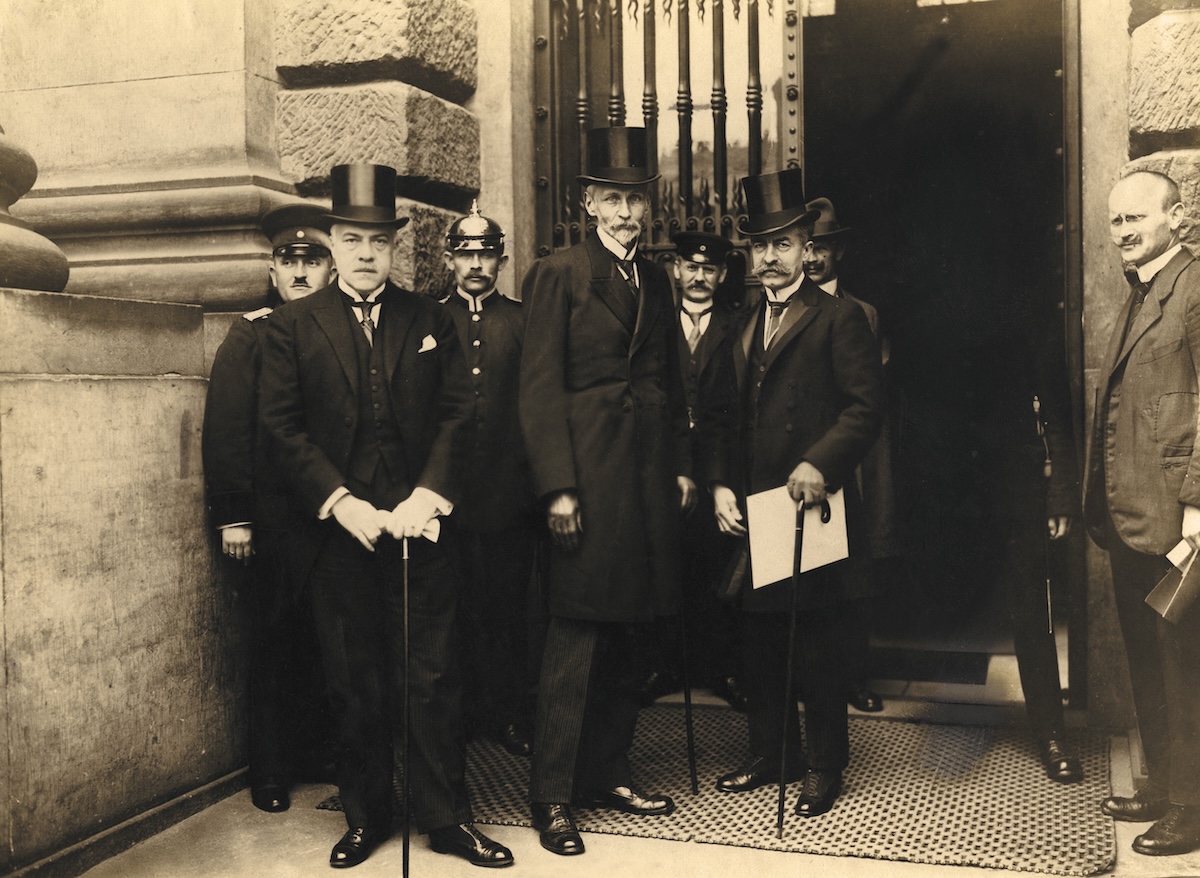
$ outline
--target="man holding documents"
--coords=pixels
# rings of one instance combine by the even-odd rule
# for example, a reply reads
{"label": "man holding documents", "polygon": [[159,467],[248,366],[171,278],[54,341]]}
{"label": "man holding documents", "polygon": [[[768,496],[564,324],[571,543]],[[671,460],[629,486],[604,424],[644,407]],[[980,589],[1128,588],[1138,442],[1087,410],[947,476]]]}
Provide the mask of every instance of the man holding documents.
{"label": "man holding documents", "polygon": [[1157,172],[1136,171],[1117,182],[1109,197],[1110,238],[1121,253],[1130,290],[1116,322],[1097,391],[1084,494],[1085,519],[1092,539],[1109,552],[1116,605],[1126,647],[1148,782],[1131,797],[1112,796],[1102,803],[1102,810],[1120,821],[1157,821],[1133,842],[1133,850],[1146,855],[1182,854],[1200,847],[1200,607],[1194,605],[1173,623],[1162,619],[1145,599],[1171,567],[1168,552],[1183,565],[1200,542],[1200,460],[1195,451],[1197,416],[1197,364],[1200,360],[1200,264],[1180,243],[1180,226],[1185,213],[1177,183]]}
{"label": "man holding documents", "polygon": [[[764,297],[752,308],[744,329],[725,350],[726,393],[736,393],[736,405],[722,405],[718,394],[710,394],[701,429],[711,436],[707,459],[719,527],[728,534],[751,536],[751,574],[740,588],[740,645],[748,706],[750,745],[747,763],[717,780],[718,790],[735,794],[780,781],[780,757],[786,716],[789,756],[785,779],[804,779],[795,812],[807,818],[827,812],[836,801],[849,757],[844,649],[850,638],[847,596],[855,592],[856,556],[864,557],[862,510],[853,472],[879,434],[882,414],[882,383],[879,350],[861,307],[827,295],[804,275],[802,258],[818,211],[806,208],[800,168],[742,179],[748,217],[738,228],[750,241],[753,271],[764,287]],[[828,498],[844,508],[850,558],[801,575],[795,651],[796,686],[786,694],[789,621],[792,604],[791,547],[779,558],[755,545],[755,529],[779,527],[794,529],[797,502],[815,506]],[[783,508],[760,515],[754,510],[772,502],[771,489],[786,489]],[[805,746],[801,746],[796,700],[801,691],[805,705]],[[738,502],[749,499],[752,507],[747,521]],[[763,573],[772,562],[779,573]],[[815,524],[812,539],[824,536]]]}

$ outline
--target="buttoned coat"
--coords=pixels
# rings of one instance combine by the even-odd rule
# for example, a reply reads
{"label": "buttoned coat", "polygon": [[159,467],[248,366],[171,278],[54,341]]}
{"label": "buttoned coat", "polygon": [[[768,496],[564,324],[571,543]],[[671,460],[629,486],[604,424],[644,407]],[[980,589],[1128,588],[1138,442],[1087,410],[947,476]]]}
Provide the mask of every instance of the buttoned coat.
{"label": "buttoned coat", "polygon": [[[784,485],[795,467],[806,460],[819,470],[830,487],[845,490],[851,560],[865,556],[861,501],[854,476],[855,470],[880,433],[883,408],[880,354],[863,310],[856,303],[830,297],[806,278],[785,314],[773,345],[762,355],[756,371],[752,371],[754,346],[761,345],[763,299],[754,305],[741,332],[726,350],[725,372],[735,380],[739,414],[732,419],[720,403],[720,392],[711,394],[715,404],[706,417],[706,460],[715,468],[714,479],[735,488],[740,497]],[[814,578],[813,602],[824,603],[858,595],[867,587],[844,563],[805,574]],[[744,610],[787,610],[790,605],[790,581],[743,593]],[[732,392],[731,378],[716,382]]]}
{"label": "buttoned coat", "polygon": [[[318,511],[335,490],[345,484],[358,419],[359,366],[352,331],[357,331],[347,314],[342,293],[336,282],[315,293],[276,309],[268,319],[261,392],[262,417],[270,435],[272,451],[307,527],[316,529]],[[384,376],[403,445],[403,451],[413,488],[426,487],[454,503],[459,498],[472,406],[464,359],[454,325],[446,310],[430,298],[400,288],[388,281],[383,294],[383,310],[375,344],[383,344]],[[314,561],[324,530],[313,530],[308,567]]]}
{"label": "buttoned coat", "polygon": [[523,281],[526,328],[521,365],[520,418],[537,496],[546,499],[566,490],[577,492],[582,517],[582,538],[576,551],[552,550],[549,596],[551,614],[590,621],[636,622],[676,611],[678,596],[679,495],[676,476],[690,474],[687,416],[676,344],[677,319],[671,285],[664,270],[640,255],[636,260],[642,288],[636,303],[610,255],[593,232],[580,244],[537,261]]}
{"label": "buttoned coat", "polygon": [[[1119,314],[1098,383],[1087,458],[1084,503],[1088,532],[1099,545],[1107,549],[1105,514],[1109,515],[1118,535],[1131,548],[1147,554],[1166,554],[1181,538],[1183,504],[1200,506],[1200,460],[1195,449],[1198,409],[1197,365],[1200,361],[1200,264],[1185,247],[1156,274],[1142,307],[1122,340],[1133,300],[1131,295]],[[1120,397],[1115,412],[1110,411],[1109,396],[1118,382]]]}

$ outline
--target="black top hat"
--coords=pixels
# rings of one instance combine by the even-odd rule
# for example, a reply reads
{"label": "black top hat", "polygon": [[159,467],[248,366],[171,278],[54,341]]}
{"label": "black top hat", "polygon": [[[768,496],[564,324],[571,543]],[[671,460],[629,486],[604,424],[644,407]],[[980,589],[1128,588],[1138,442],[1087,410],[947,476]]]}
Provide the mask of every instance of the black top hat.
{"label": "black top hat", "polygon": [[273,255],[293,254],[298,255],[311,253],[316,256],[329,256],[330,241],[327,233],[323,230],[325,211],[320,205],[302,202],[281,205],[269,211],[262,219],[262,231],[271,243]]}
{"label": "black top hat", "polygon": [[833,204],[828,198],[821,197],[807,203],[807,208],[819,211],[819,216],[815,222],[811,236],[813,240],[834,238],[850,231],[850,227],[840,225],[837,219]]}
{"label": "black top hat", "polygon": [[812,223],[819,215],[819,211],[807,208],[803,190],[803,176],[800,168],[795,167],[772,173],[745,177],[741,181],[748,217],[737,225],[741,235],[764,235],[779,231],[797,223]]}
{"label": "black top hat", "polygon": [[660,175],[650,173],[645,129],[636,127],[607,127],[591,129],[587,133],[587,161],[586,172],[578,176],[577,180],[584,185],[591,183],[634,186],[646,184],[657,180]]}
{"label": "black top hat", "polygon": [[326,228],[337,222],[368,226],[388,226],[398,229],[410,222],[408,217],[397,217],[395,209],[397,172],[389,166],[367,163],[335,165],[330,172],[332,201],[331,210],[323,217]]}
{"label": "black top hat", "polygon": [[733,246],[731,242],[720,236],[698,231],[682,231],[672,235],[672,240],[676,245],[678,256],[692,263],[722,265]]}

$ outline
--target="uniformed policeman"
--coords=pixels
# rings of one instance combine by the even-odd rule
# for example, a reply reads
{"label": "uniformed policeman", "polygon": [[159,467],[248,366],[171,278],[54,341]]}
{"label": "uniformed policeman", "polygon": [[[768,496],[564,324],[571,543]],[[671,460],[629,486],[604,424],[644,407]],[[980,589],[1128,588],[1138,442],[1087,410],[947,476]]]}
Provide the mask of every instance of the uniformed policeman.
{"label": "uniformed policeman", "polygon": [[482,215],[475,201],[469,214],[455,221],[447,232],[444,262],[454,276],[440,299],[450,310],[466,355],[475,399],[474,433],[466,468],[465,493],[453,515],[458,539],[457,555],[464,584],[461,618],[464,628],[465,670],[464,709],[469,730],[494,738],[514,755],[529,757],[536,670],[531,662],[529,601],[533,554],[533,496],[517,413],[518,376],[524,321],[520,304],[495,291],[498,276],[507,263],[503,230],[496,222]]}
{"label": "uniformed policeman", "polygon": [[265,214],[261,228],[272,245],[268,305],[235,320],[215,356],[210,376],[202,437],[203,461],[212,519],[219,532],[223,555],[250,566],[250,742],[249,771],[252,801],[260,809],[272,812],[288,810],[290,782],[307,769],[311,780],[313,765],[328,762],[326,710],[310,613],[297,578],[290,569],[288,541],[295,535],[287,504],[270,468],[265,438],[258,421],[259,383],[266,318],[278,304],[295,300],[327,285],[334,273],[328,236],[316,226],[323,211],[318,205],[299,203],[281,206]]}

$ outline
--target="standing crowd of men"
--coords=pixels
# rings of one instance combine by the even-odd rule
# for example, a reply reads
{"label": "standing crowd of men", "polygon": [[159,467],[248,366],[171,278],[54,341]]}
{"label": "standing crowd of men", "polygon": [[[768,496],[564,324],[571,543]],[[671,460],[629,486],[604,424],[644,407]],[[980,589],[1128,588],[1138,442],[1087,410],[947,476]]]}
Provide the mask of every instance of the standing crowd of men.
{"label": "standing crowd of men", "polygon": [[[495,290],[507,260],[504,231],[475,207],[446,232],[447,288],[418,295],[389,280],[399,231],[395,170],[378,164],[333,167],[331,209],[295,204],[268,213],[263,228],[272,245],[272,305],[235,322],[214,361],[204,428],[205,475],[224,554],[252,567],[250,788],[256,807],[286,811],[292,782],[320,778],[331,761],[348,827],[329,857],[335,868],[358,865],[393,832],[393,774],[400,765],[411,797],[401,804],[434,849],[482,866],[510,866],[513,853],[475,827],[465,779],[465,738],[484,734],[529,762],[530,817],[544,849],[566,856],[585,852],[572,808],[604,808],[647,817],[671,814],[676,803],[633,778],[629,757],[649,675],[688,674],[748,713],[749,752],[715,783],[724,794],[798,781],[794,814],[812,818],[834,808],[851,755],[846,708],[883,709],[864,671],[873,557],[892,551],[885,375],[889,352],[875,310],[838,282],[847,234],[828,199],[806,200],[799,168],[743,178],[751,288],[730,240],[691,230],[675,236],[674,278],[640,249],[654,182],[643,129],[615,127],[589,131],[581,199],[595,225],[582,242],[533,263],[517,303]],[[1200,462],[1192,459],[1197,417],[1196,343],[1200,343],[1200,269],[1179,242],[1180,194],[1168,177],[1142,172],[1118,182],[1110,207],[1114,242],[1139,276],[1114,337],[1086,472],[1088,531],[1109,550],[1151,783],[1132,798],[1108,798],[1102,808],[1117,819],[1157,821],[1133,846],[1144,854],[1173,854],[1200,847],[1200,712],[1198,612],[1175,624],[1160,620],[1142,600],[1167,569],[1163,556],[1181,538],[1200,548]],[[1006,548],[1005,579],[1029,721],[1051,780],[1080,781],[1079,761],[1066,749],[1054,638],[1045,631],[1045,593],[1030,554],[1068,531],[1078,501],[1061,351],[1031,336],[993,413],[1006,474],[993,503]],[[800,509],[842,494],[849,558],[756,589],[747,572],[748,496],[783,486]],[[684,639],[698,661],[672,666]]]}

